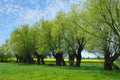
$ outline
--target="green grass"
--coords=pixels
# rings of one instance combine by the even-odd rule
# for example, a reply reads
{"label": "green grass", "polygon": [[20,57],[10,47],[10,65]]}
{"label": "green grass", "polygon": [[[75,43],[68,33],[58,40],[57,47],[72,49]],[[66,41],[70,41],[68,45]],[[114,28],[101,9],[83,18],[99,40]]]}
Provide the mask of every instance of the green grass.
{"label": "green grass", "polygon": [[13,63],[0,63],[0,80],[120,80],[120,72],[118,71],[112,70],[114,71],[104,71],[103,68],[103,64],[101,63],[82,63],[80,68],[65,66],[60,67],[56,66],[40,65],[29,65]]}

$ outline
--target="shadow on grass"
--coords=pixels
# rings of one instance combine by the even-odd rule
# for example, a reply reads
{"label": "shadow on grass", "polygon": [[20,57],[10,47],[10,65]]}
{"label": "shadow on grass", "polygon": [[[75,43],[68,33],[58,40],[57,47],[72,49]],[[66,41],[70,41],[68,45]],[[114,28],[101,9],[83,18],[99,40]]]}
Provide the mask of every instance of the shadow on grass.
{"label": "shadow on grass", "polygon": [[76,66],[72,67],[68,66],[70,65],[64,66],[57,66],[54,64],[48,64],[45,66],[50,66],[51,67],[64,69],[75,70],[103,70],[103,63],[81,63],[81,66],[79,67],[74,67]]}
{"label": "shadow on grass", "polygon": [[[79,67],[71,67],[69,66],[69,62],[66,62],[67,66],[56,66],[54,61],[46,61],[45,64],[46,62],[45,66],[49,67],[60,68],[67,69],[72,70],[70,69],[79,70],[103,70],[103,63],[81,63],[81,66]],[[25,63],[27,64],[23,63],[10,62],[6,62],[6,63],[10,63],[17,64],[19,66],[41,66],[41,63],[40,65],[34,64],[29,64]],[[42,64],[42,66],[43,66],[43,65]]]}

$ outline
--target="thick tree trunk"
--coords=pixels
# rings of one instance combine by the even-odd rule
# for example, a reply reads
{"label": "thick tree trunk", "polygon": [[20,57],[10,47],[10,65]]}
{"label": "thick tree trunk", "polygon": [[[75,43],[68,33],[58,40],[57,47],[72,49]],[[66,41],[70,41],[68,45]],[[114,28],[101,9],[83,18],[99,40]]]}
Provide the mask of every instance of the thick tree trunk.
{"label": "thick tree trunk", "polygon": [[104,70],[114,70],[112,68],[112,64],[110,62],[106,61],[104,63]]}
{"label": "thick tree trunk", "polygon": [[74,53],[76,57],[76,62],[75,66],[78,67],[80,67],[80,65],[82,57],[81,53],[83,49],[80,45],[77,52],[77,55],[74,51]]}
{"label": "thick tree trunk", "polygon": [[105,54],[105,58],[104,56],[105,60],[104,65],[104,70],[112,70],[112,66],[113,62],[111,62],[110,55],[110,53],[108,52],[106,53]]}
{"label": "thick tree trunk", "polygon": [[105,58],[104,66],[104,70],[111,70],[115,69],[116,70],[120,70],[120,69],[117,65],[113,63],[119,56],[119,54],[116,54],[111,57],[110,54],[110,52],[108,51],[106,51],[105,55],[104,59]]}
{"label": "thick tree trunk", "polygon": [[56,60],[56,64],[57,66],[61,66],[62,64],[62,54],[61,53],[57,53],[55,58]]}
{"label": "thick tree trunk", "polygon": [[70,54],[69,52],[69,60],[70,66],[74,66],[74,54]]}
{"label": "thick tree trunk", "polygon": [[77,53],[76,58],[76,62],[75,66],[78,67],[80,67],[81,59],[82,58],[81,54],[78,55]]}
{"label": "thick tree trunk", "polygon": [[66,66],[66,63],[63,58],[63,54],[61,53],[56,53],[56,55],[53,51],[52,53],[56,60],[56,65],[58,66],[62,66],[60,65]]}

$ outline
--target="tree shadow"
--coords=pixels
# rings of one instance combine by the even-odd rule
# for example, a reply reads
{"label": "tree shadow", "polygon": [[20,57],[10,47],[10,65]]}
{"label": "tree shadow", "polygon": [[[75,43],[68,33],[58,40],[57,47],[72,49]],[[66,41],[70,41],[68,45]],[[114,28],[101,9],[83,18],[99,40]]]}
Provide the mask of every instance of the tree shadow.
{"label": "tree shadow", "polygon": [[46,64],[46,66],[50,67],[63,69],[72,70],[105,70],[103,68],[103,64],[100,63],[98,66],[98,62],[96,65],[96,63],[92,63],[86,64],[88,63],[82,63],[80,67],[74,67],[76,66],[73,67],[69,66],[69,64],[66,66],[57,66],[54,64]]}

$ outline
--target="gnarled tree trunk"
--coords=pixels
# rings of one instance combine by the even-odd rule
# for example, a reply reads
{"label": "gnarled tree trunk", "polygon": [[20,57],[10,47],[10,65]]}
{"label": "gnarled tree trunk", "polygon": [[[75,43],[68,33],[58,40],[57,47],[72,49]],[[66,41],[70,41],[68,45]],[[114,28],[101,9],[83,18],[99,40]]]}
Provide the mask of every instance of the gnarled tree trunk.
{"label": "gnarled tree trunk", "polygon": [[81,60],[82,58],[81,52],[81,51],[77,53],[79,54],[75,54],[76,58],[76,62],[75,65],[76,67],[80,67]]}
{"label": "gnarled tree trunk", "polygon": [[112,56],[109,54],[111,54],[108,49],[107,51],[106,49],[105,53],[105,57],[104,55],[105,60],[104,65],[104,70],[111,70],[115,69],[116,70],[120,70],[120,69],[117,65],[113,63],[120,55],[118,54],[117,53]]}
{"label": "gnarled tree trunk", "polygon": [[61,66],[62,64],[62,54],[61,53],[57,53],[55,58],[56,60],[56,64],[57,66]]}
{"label": "gnarled tree trunk", "polygon": [[81,54],[76,54],[76,62],[75,66],[78,67],[80,67],[81,60],[82,58]]}
{"label": "gnarled tree trunk", "polygon": [[105,52],[105,56],[104,69],[107,70],[112,70],[112,63],[114,62],[111,62],[110,55],[110,53],[108,51],[106,54]]}
{"label": "gnarled tree trunk", "polygon": [[76,62],[75,66],[78,67],[80,67],[80,65],[82,57],[81,53],[84,48],[84,47],[86,43],[85,39],[83,38],[85,37],[80,37],[82,38],[77,38],[78,48],[77,52],[78,53],[74,52],[76,58]]}
{"label": "gnarled tree trunk", "polygon": [[61,65],[66,66],[66,63],[63,58],[63,54],[61,53],[56,53],[56,55],[53,51],[52,53],[56,60],[56,65],[59,66],[63,66]]}
{"label": "gnarled tree trunk", "polygon": [[74,53],[76,57],[76,62],[75,66],[78,67],[80,67],[80,65],[82,57],[81,53],[83,49],[82,45],[81,47],[80,45],[76,54],[74,51]]}

